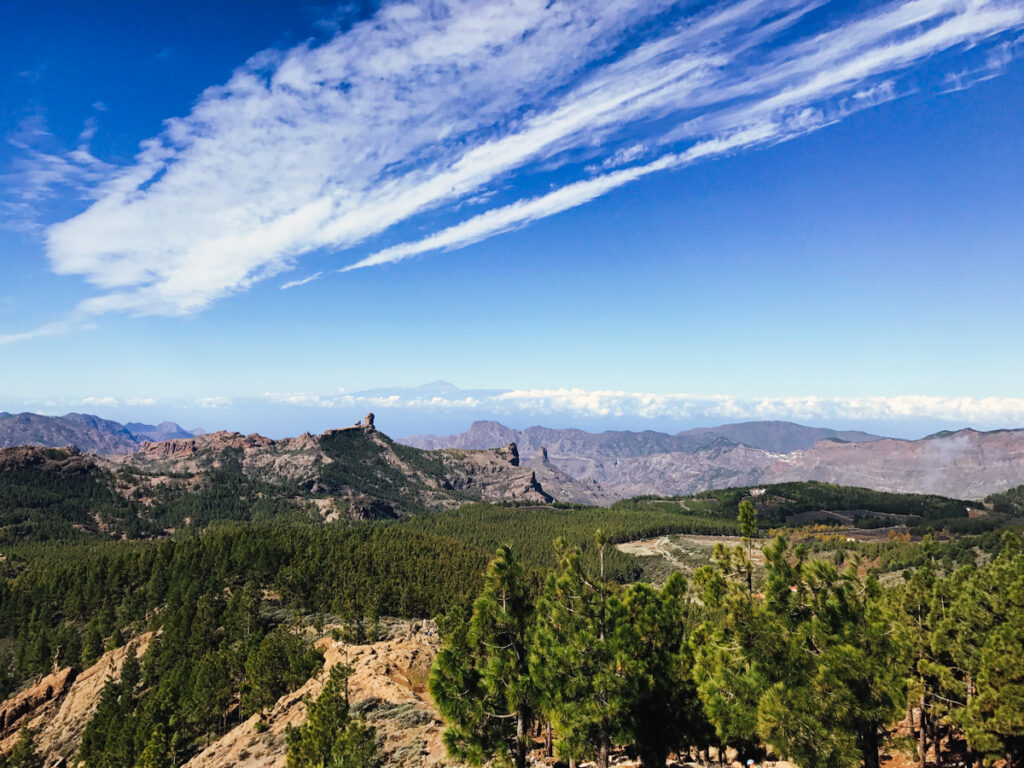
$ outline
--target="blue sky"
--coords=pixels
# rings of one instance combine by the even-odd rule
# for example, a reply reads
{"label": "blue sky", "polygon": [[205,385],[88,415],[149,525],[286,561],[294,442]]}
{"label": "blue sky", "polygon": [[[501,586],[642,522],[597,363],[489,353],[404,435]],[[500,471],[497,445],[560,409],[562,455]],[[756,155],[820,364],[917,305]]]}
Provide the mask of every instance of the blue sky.
{"label": "blue sky", "polygon": [[[886,2],[775,0],[694,3],[642,0],[350,4],[230,3],[32,3],[12,0],[0,40],[0,410],[87,411],[122,419],[179,418],[189,425],[284,433],[343,424],[372,406],[392,433],[459,430],[473,418],[493,416],[509,423],[669,429],[750,418],[781,418],[913,436],[940,426],[1024,426],[1024,355],[1021,350],[1024,220],[1024,4],[1008,0],[913,0]],[[469,390],[366,396],[361,390],[410,387],[442,378]]]}

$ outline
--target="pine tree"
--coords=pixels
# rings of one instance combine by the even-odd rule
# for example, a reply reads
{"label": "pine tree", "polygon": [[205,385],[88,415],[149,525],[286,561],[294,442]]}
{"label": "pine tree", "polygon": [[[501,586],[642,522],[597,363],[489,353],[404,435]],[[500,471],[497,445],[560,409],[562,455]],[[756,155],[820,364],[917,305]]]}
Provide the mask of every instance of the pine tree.
{"label": "pine tree", "polygon": [[709,571],[699,574],[712,616],[695,638],[698,686],[708,714],[722,738],[764,741],[806,768],[879,767],[879,748],[885,726],[898,716],[905,701],[905,650],[892,631],[893,622],[872,579],[862,582],[851,569],[840,574],[832,564],[817,560],[806,561],[800,552],[792,563],[785,540],[779,539],[765,550],[767,569],[764,601],[752,602],[738,595],[741,586]]}
{"label": "pine tree", "polygon": [[714,565],[701,567],[693,574],[697,595],[704,608],[704,620],[689,639],[694,658],[693,674],[705,714],[713,725],[719,743],[740,747],[758,742],[758,708],[761,696],[769,684],[769,669],[780,666],[770,661],[785,658],[786,647],[761,602],[752,600],[738,580],[743,574],[734,566],[738,557],[742,558],[742,550],[730,551],[720,545],[715,552]]}
{"label": "pine tree", "polygon": [[0,650],[0,701],[6,700],[9,694],[17,689],[19,681],[14,671],[14,660],[9,650]]}
{"label": "pine tree", "polygon": [[948,650],[949,610],[959,592],[962,576],[941,578],[935,560],[936,542],[930,533],[921,543],[921,549],[926,559],[924,564],[905,576],[905,582],[894,596],[894,608],[901,619],[899,623],[909,654],[908,678],[908,720],[913,730],[916,713],[918,759],[920,768],[925,767],[929,746],[934,746],[937,763],[941,761],[940,749],[942,734],[950,728],[949,722],[957,719],[964,705],[962,677]]}
{"label": "pine tree", "polygon": [[[852,567],[840,573],[830,562],[798,559],[795,567],[786,561],[786,546],[780,540],[768,554],[771,574],[765,607],[778,620],[794,651],[789,660],[803,671],[808,715],[814,715],[827,735],[826,743],[835,744],[836,755],[824,764],[836,765],[849,754],[848,744],[852,744],[866,768],[878,768],[880,747],[887,725],[898,717],[905,701],[906,648],[893,631],[894,618],[880,598],[880,589],[873,577],[861,582]],[[799,739],[786,739],[816,752],[816,747]],[[780,691],[782,700],[791,699],[786,691]],[[761,729],[770,737],[762,716]],[[785,716],[785,708],[772,714]]]}
{"label": "pine tree", "polygon": [[37,752],[34,742],[35,731],[24,725],[20,731],[19,738],[7,759],[6,768],[44,768],[44,758]]}
{"label": "pine tree", "polygon": [[279,627],[268,633],[248,655],[244,666],[245,679],[242,685],[242,706],[244,714],[249,715],[262,712],[273,705],[283,694],[306,681],[319,665],[323,664],[323,654],[311,647],[305,639]]}
{"label": "pine tree", "polygon": [[752,541],[757,534],[757,511],[752,502],[745,498],[738,506],[738,518],[742,538],[747,550],[747,567],[746,571],[748,594],[753,595]]}
{"label": "pine tree", "polygon": [[444,737],[447,750],[455,758],[477,765],[497,756],[507,759],[518,768],[525,767],[528,736],[536,701],[536,695],[529,671],[527,637],[532,611],[522,568],[508,546],[498,548],[485,574],[482,592],[475,602],[467,631],[455,632],[445,644],[432,667],[429,684],[432,696],[449,726]]}
{"label": "pine tree", "polygon": [[380,763],[375,730],[361,719],[350,716],[347,688],[351,668],[336,664],[331,669],[320,695],[315,701],[307,701],[307,721],[300,726],[286,728],[287,747],[286,768],[375,768]]}
{"label": "pine tree", "polygon": [[972,747],[991,759],[1001,757],[1009,768],[1024,768],[1024,667],[1021,663],[1024,653],[1024,549],[1019,534],[1009,531],[1004,534],[1003,547],[997,558],[966,581],[959,598],[954,605],[952,621],[955,627],[950,645],[955,662],[965,671],[965,705],[958,719]]}
{"label": "pine tree", "polygon": [[189,720],[200,730],[219,719],[223,722],[224,715],[233,698],[233,694],[226,654],[222,652],[209,651],[193,666],[192,671],[187,715]]}
{"label": "pine tree", "polygon": [[688,644],[691,605],[685,579],[675,572],[659,593],[646,584],[635,584],[627,590],[624,599],[624,620],[616,628],[622,653],[619,672],[633,683],[625,692],[629,697],[628,718],[622,730],[634,743],[644,768],[663,768],[670,753],[682,747],[705,742],[710,728],[703,714],[692,676],[692,654]]}
{"label": "pine tree", "polygon": [[135,768],[174,768],[174,754],[162,725],[158,725],[153,728],[150,737],[135,764]]}
{"label": "pine tree", "polygon": [[536,630],[531,640],[530,668],[560,739],[558,747],[561,754],[573,760],[593,756],[598,768],[608,768],[613,738],[629,720],[630,680],[620,673],[624,657],[620,644],[623,637],[614,630],[626,620],[623,605],[612,586],[584,572],[579,550],[567,550],[560,541],[555,547],[561,552],[559,573],[549,576],[537,608]]}

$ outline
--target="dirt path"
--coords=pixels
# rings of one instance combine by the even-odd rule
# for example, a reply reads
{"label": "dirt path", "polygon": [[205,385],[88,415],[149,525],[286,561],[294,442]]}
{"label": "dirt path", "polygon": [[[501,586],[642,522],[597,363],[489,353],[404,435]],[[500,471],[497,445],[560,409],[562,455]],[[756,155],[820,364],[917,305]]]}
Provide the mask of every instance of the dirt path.
{"label": "dirt path", "polygon": [[672,565],[678,569],[682,570],[686,567],[684,563],[675,556],[669,549],[670,541],[668,536],[663,536],[656,541],[654,545],[654,551],[662,556]]}

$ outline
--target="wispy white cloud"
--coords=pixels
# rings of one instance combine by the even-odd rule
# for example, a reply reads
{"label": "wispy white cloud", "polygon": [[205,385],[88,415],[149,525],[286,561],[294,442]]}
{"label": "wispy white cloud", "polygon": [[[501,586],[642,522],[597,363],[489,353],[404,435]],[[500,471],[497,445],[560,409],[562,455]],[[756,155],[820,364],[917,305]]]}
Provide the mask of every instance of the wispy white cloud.
{"label": "wispy white cloud", "polygon": [[76,144],[72,149],[60,146],[50,129],[44,114],[37,112],[20,121],[16,131],[7,138],[7,143],[16,150],[11,167],[0,175],[0,224],[8,229],[23,231],[42,231],[43,227],[39,213],[39,204],[62,191],[68,191],[77,196],[88,197],[96,184],[107,178],[115,168],[92,155],[90,143],[99,127],[94,117],[85,119]]}
{"label": "wispy white cloud", "polygon": [[95,323],[75,316],[47,323],[26,331],[3,334],[0,334],[0,346],[52,336],[64,335],[73,331],[89,330],[95,327]]}
{"label": "wispy white cloud", "polygon": [[287,282],[280,286],[280,290],[286,290],[302,286],[310,283],[318,279],[323,275],[323,271],[319,271],[304,278]]}
{"label": "wispy white cloud", "polygon": [[[187,314],[295,267],[303,253],[325,248],[343,252],[429,211],[450,217],[424,238],[385,245],[347,269],[394,262],[433,250],[456,248],[571,208],[655,172],[678,169],[699,160],[792,138],[922,86],[906,75],[917,63],[956,48],[958,66],[994,68],[1015,50],[1007,39],[1024,27],[1024,6],[1017,0],[896,0],[855,11],[814,0],[726,0],[695,15],[673,0],[509,1],[425,1],[385,5],[373,18],[359,23],[338,22],[331,41],[258,54],[235,72],[227,84],[206,90],[188,116],[168,120],[163,133],[143,143],[133,164],[112,170],[88,153],[89,126],[77,151],[36,157],[19,203],[84,171],[96,200],[82,214],[48,228],[47,253],[56,273],[81,276],[99,291],[79,308],[84,313]],[[552,169],[573,180],[543,195],[515,192],[543,188]],[[468,202],[490,208],[457,222]]]}
{"label": "wispy white cloud", "polygon": [[1019,49],[1024,41],[1024,37],[1019,37],[1014,40],[1008,40],[990,50],[984,60],[951,72],[947,73],[944,81],[947,86],[946,92],[954,92],[969,88],[981,82],[997,77],[1003,73],[1014,57],[1015,49]]}
{"label": "wispy white cloud", "polygon": [[577,419],[648,419],[654,427],[658,422],[730,421],[745,420],[787,420],[823,423],[906,421],[933,421],[959,425],[1000,426],[1024,426],[1024,398],[976,397],[947,397],[922,395],[847,397],[792,396],[788,397],[743,398],[725,394],[700,395],[683,393],[667,394],[571,388],[513,390],[490,395],[434,395],[378,394],[363,396],[357,393],[329,395],[265,393],[264,398],[276,404],[299,407],[344,409],[359,408],[395,409],[424,412],[465,412],[468,418],[541,418],[556,416]]}

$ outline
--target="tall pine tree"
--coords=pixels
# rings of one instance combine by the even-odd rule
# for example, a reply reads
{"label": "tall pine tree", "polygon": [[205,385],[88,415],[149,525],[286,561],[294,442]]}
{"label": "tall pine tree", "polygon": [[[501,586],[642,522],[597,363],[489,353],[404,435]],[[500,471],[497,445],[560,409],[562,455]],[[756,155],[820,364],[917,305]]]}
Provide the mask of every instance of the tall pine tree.
{"label": "tall pine tree", "polygon": [[710,729],[699,701],[692,675],[693,660],[688,641],[692,627],[694,604],[690,601],[686,580],[678,573],[674,573],[659,592],[646,584],[635,584],[626,591],[623,602],[623,620],[616,625],[617,644],[621,650],[620,673],[631,682],[624,692],[629,698],[627,719],[622,730],[633,743],[643,768],[663,768],[670,753],[691,745],[706,746]]}
{"label": "tall pine tree", "polygon": [[361,718],[355,718],[350,715],[347,686],[351,668],[337,664],[331,668],[320,695],[315,701],[307,701],[307,718],[305,723],[297,727],[288,726],[286,730],[287,747],[286,768],[376,768],[380,763],[375,730]]}
{"label": "tall pine tree", "polygon": [[972,747],[990,759],[1004,758],[1007,768],[1024,768],[1024,665],[1020,662],[1024,655],[1024,549],[1019,533],[1007,531],[1000,554],[965,583],[959,598],[954,604],[951,652],[956,662],[965,672],[965,705],[958,719]]}
{"label": "tall pine tree", "polygon": [[625,655],[621,646],[622,636],[614,631],[620,622],[625,623],[624,607],[614,587],[599,577],[586,573],[578,549],[566,550],[562,542],[556,542],[560,557],[559,572],[549,576],[537,608],[536,628],[531,644],[530,668],[543,696],[548,713],[560,736],[558,747],[561,754],[573,761],[585,757],[594,758],[598,768],[608,768],[613,737],[629,722],[630,682],[622,672]]}
{"label": "tall pine tree", "polygon": [[509,547],[501,545],[486,570],[482,592],[475,602],[468,628],[454,631],[435,660],[429,680],[430,691],[448,726],[444,738],[449,755],[477,766],[494,757],[504,757],[518,768],[525,768],[528,740],[537,696],[530,676],[527,641],[532,610],[522,568]]}

